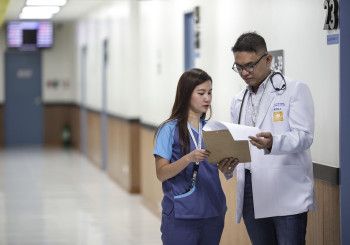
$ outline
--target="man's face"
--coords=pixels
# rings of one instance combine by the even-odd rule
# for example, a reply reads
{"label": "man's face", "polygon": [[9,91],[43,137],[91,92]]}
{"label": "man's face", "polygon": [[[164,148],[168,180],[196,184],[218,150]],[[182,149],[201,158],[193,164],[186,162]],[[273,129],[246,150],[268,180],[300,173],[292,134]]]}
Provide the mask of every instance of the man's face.
{"label": "man's face", "polygon": [[252,87],[257,89],[262,81],[266,78],[270,71],[271,59],[273,58],[269,54],[261,52],[259,53],[241,51],[243,52],[234,52],[234,58],[235,62],[234,65],[234,70],[236,70],[247,84]]}

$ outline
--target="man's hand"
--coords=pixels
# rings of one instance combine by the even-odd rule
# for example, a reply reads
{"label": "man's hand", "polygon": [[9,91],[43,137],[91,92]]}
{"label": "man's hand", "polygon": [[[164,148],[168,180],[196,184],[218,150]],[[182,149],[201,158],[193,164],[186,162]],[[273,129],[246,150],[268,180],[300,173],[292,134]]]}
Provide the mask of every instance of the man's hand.
{"label": "man's hand", "polygon": [[273,138],[271,133],[269,132],[260,132],[262,133],[258,133],[255,137],[253,136],[249,136],[249,137],[251,144],[255,146],[260,149],[266,149],[269,151],[271,151],[273,142]]}
{"label": "man's hand", "polygon": [[217,164],[219,169],[222,173],[226,175],[227,174],[231,174],[234,170],[237,165],[238,165],[239,161],[237,158],[229,157],[231,158],[225,158],[223,159]]}

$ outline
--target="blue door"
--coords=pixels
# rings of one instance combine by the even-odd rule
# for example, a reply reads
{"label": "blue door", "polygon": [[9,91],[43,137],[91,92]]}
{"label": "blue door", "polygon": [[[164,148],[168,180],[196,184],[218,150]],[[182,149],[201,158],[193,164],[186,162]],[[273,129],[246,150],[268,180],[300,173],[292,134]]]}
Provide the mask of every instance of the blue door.
{"label": "blue door", "polygon": [[108,54],[109,50],[108,41],[107,39],[103,41],[102,66],[102,100],[101,121],[101,138],[102,160],[102,164],[101,168],[104,170],[107,170],[108,154],[108,125],[107,104],[107,95],[108,83],[107,79],[108,67]]}
{"label": "blue door", "polygon": [[185,71],[190,69],[194,67],[194,63],[195,53],[194,48],[195,50],[194,41],[194,17],[192,12],[190,13],[186,13],[184,17],[184,37],[185,55],[184,53],[185,59]]}
{"label": "blue door", "polygon": [[80,74],[81,76],[81,97],[80,118],[80,141],[81,151],[86,157],[88,153],[88,148],[87,143],[88,139],[87,134],[88,130],[86,102],[86,87],[87,61],[87,48],[85,45],[81,50],[80,62],[81,64]]}
{"label": "blue door", "polygon": [[43,139],[43,111],[41,101],[41,88],[42,84],[41,69],[41,54],[39,51],[31,52],[11,51],[13,50],[5,52],[5,137],[5,146],[9,147],[16,146],[25,146],[42,145]]}
{"label": "blue door", "polygon": [[350,8],[350,1],[339,1],[340,5],[340,40],[341,38],[340,47],[340,119],[340,216],[341,223],[340,225],[341,245],[350,244],[350,234],[349,230],[350,222],[350,165],[350,142],[349,144],[350,130],[349,126],[350,120],[349,108],[350,102],[349,92],[350,86],[349,82],[350,78],[350,71],[349,67],[350,57],[350,14],[349,16]]}

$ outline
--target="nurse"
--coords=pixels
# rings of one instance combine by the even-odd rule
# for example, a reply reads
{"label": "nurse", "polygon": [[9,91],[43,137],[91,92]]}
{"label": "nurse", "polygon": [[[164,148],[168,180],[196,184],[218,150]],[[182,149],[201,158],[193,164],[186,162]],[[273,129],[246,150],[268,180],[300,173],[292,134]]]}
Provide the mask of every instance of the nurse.
{"label": "nurse", "polygon": [[[161,181],[164,195],[162,203],[161,237],[164,245],[179,244],[183,245],[204,244],[212,245],[219,244],[224,225],[224,219],[226,211],[226,200],[220,182],[217,165],[208,163],[207,158],[209,154],[204,148],[202,137],[202,129],[204,125],[207,112],[211,108],[212,92],[212,79],[205,71],[198,69],[192,69],[183,73],[178,82],[175,100],[170,117],[160,125],[156,133],[154,152],[157,178]],[[226,169],[235,167],[231,163],[233,159],[228,159],[220,165],[230,164]]]}

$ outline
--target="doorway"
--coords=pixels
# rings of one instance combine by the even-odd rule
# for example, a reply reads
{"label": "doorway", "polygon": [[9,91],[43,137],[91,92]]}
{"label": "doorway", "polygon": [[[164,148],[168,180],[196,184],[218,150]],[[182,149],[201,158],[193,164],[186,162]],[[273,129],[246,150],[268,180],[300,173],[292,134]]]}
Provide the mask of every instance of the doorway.
{"label": "doorway", "polygon": [[109,43],[107,39],[106,38],[103,42],[102,64],[102,96],[101,123],[101,146],[102,164],[101,168],[104,170],[107,170],[108,154],[108,124],[107,103],[108,79],[107,80],[108,71],[108,59],[109,47]]}
{"label": "doorway", "polygon": [[42,146],[43,140],[43,111],[41,99],[42,84],[41,67],[41,55],[40,51],[27,52],[14,50],[8,50],[5,54],[5,147],[28,146]]}
{"label": "doorway", "polygon": [[86,84],[87,62],[87,47],[85,46],[81,48],[80,59],[81,66],[80,70],[81,94],[80,118],[80,149],[83,154],[83,155],[87,156],[88,155],[87,136],[88,128],[87,119],[86,98]]}
{"label": "doorway", "polygon": [[186,13],[184,17],[184,32],[185,30],[184,37],[185,54],[184,55],[185,59],[184,63],[185,65],[184,67],[185,71],[190,69],[194,67],[195,52],[194,39],[195,36],[194,31],[194,17],[193,12],[189,12],[191,13]]}

